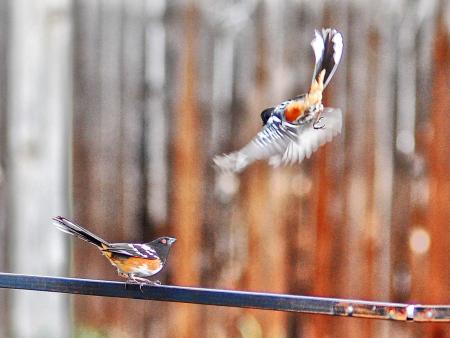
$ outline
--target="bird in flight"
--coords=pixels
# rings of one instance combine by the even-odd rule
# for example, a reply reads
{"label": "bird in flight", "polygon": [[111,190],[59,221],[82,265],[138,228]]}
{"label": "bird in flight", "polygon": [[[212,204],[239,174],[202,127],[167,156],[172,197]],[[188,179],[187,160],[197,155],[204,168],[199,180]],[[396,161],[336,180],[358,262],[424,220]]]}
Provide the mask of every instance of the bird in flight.
{"label": "bird in flight", "polygon": [[239,173],[254,161],[266,159],[273,166],[300,163],[305,157],[309,158],[318,147],[329,141],[342,130],[342,111],[336,108],[324,107],[322,103],[322,95],[323,91],[333,76],[341,59],[343,48],[343,42],[342,35],[334,29],[328,28],[321,31],[315,31],[315,36],[311,43],[315,57],[315,66],[309,92],[285,101],[276,106],[265,109],[260,115],[264,126],[251,141],[240,150],[227,154],[219,155],[214,158],[214,163],[221,171]]}

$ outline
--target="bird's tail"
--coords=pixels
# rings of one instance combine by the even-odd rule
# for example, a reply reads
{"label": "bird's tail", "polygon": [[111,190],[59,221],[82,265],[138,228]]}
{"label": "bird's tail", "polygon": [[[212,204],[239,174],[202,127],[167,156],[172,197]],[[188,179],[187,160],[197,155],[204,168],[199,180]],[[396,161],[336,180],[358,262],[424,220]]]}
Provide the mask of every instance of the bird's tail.
{"label": "bird's tail", "polygon": [[329,28],[321,30],[323,32],[315,31],[315,38],[312,40],[311,45],[314,51],[315,57],[315,67],[313,75],[312,82],[317,81],[319,76],[324,69],[325,71],[323,82],[325,88],[334,74],[341,59],[343,48],[343,42],[342,35],[334,29]]}
{"label": "bird's tail", "polygon": [[58,229],[64,232],[78,237],[83,240],[102,248],[109,246],[109,243],[75,223],[62,216],[58,216],[53,218],[54,224]]}

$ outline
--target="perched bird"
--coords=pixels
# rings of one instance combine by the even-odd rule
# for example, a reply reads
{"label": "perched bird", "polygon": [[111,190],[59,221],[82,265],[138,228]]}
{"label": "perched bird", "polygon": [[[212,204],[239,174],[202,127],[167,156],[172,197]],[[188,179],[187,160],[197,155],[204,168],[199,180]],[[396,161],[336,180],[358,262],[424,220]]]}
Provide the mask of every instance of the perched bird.
{"label": "perched bird", "polygon": [[175,238],[167,237],[161,237],[151,242],[142,244],[122,243],[110,243],[97,236],[75,223],[61,216],[58,216],[53,219],[55,225],[59,230],[78,237],[96,246],[102,253],[117,269],[120,276],[127,278],[127,282],[141,284],[159,284],[159,282],[153,282],[145,278],[154,275],[161,271],[166,264],[168,255],[172,244],[177,240]]}
{"label": "perched bird", "polygon": [[315,37],[311,43],[315,56],[315,67],[309,92],[285,101],[274,107],[265,109],[261,114],[263,129],[255,136],[251,142],[238,151],[225,155],[215,156],[214,161],[216,166],[226,172],[240,172],[253,162],[257,160],[267,159],[271,165],[290,164],[302,161],[305,157],[309,158],[312,152],[325,143],[330,141],[336,134],[340,133],[342,125],[342,114],[340,109],[324,107],[322,103],[322,93],[334,74],[341,59],[343,48],[342,35],[334,29],[327,28],[321,32],[315,31]]}

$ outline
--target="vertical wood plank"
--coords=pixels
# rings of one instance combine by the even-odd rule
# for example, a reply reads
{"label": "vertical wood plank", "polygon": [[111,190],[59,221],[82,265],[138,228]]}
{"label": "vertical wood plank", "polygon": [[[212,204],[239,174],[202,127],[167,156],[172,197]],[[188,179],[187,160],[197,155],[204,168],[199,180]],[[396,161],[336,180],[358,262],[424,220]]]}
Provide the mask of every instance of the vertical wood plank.
{"label": "vertical wood plank", "polygon": [[[246,240],[246,264],[241,287],[245,289],[264,291],[265,287],[266,267],[261,257],[265,253],[264,231],[270,225],[270,221],[266,218],[268,202],[268,189],[267,185],[268,173],[267,168],[261,163],[257,163],[242,174],[240,186],[241,196],[240,205],[243,215],[243,224],[246,228],[247,233]],[[266,30],[262,28],[265,23],[265,13],[267,9],[261,3],[255,14],[255,34],[253,38],[255,42],[254,47],[256,52],[255,65],[255,77],[252,84],[252,91],[248,92],[247,102],[248,108],[245,112],[245,116],[240,117],[237,131],[240,135],[239,145],[233,144],[235,148],[242,146],[257,132],[260,126],[259,121],[255,120],[256,109],[267,102],[260,102],[259,98],[264,97],[267,90],[269,71],[267,67],[269,50],[266,44]],[[264,323],[265,315],[259,311],[246,310],[239,320],[240,329],[247,333],[247,335],[261,336],[266,328],[270,328],[270,323]]]}
{"label": "vertical wood plank", "polygon": [[[6,118],[7,114],[7,71],[8,67],[7,63],[8,35],[9,28],[7,22],[9,15],[9,8],[6,1],[0,2],[0,249],[0,271],[8,271],[8,252],[9,248],[7,239],[8,237],[7,208],[7,188],[6,169],[7,161],[6,148],[7,136],[6,138],[7,122]],[[7,302],[7,290],[0,290],[0,336],[6,337],[10,328],[7,313],[9,306]]]}
{"label": "vertical wood plank", "polygon": [[145,77],[148,93],[146,105],[145,122],[146,176],[147,212],[150,223],[158,228],[163,228],[167,223],[168,212],[169,176],[168,150],[169,146],[169,121],[166,91],[169,90],[167,79],[167,62],[168,54],[166,45],[169,39],[164,20],[164,16],[166,12],[166,3],[162,0],[146,2],[145,12],[147,18],[145,36]]}
{"label": "vertical wood plank", "polygon": [[[172,166],[172,189],[170,197],[172,201],[171,220],[172,232],[179,240],[172,256],[172,261],[178,265],[172,269],[173,275],[173,283],[181,285],[198,285],[200,278],[200,269],[201,249],[204,244],[201,240],[203,186],[202,177],[203,173],[202,144],[202,122],[197,104],[198,86],[198,63],[197,59],[198,33],[196,22],[198,18],[198,13],[193,3],[182,7],[181,23],[179,32],[184,38],[182,52],[178,67],[180,74],[179,81],[177,85],[178,93],[171,109],[173,113],[173,138],[171,162]],[[201,327],[199,307],[185,304],[172,305],[171,324],[169,335],[174,336],[181,332],[188,337],[199,337]]]}
{"label": "vertical wood plank", "polygon": [[[430,195],[430,202],[428,210],[427,226],[429,230],[431,239],[430,252],[430,268],[428,278],[429,282],[427,290],[428,296],[427,301],[431,303],[447,303],[450,299],[450,291],[448,287],[450,280],[450,271],[448,264],[450,257],[450,236],[448,236],[450,229],[450,211],[449,207],[450,195],[450,178],[448,174],[450,169],[450,159],[448,151],[450,147],[450,117],[448,110],[450,99],[448,92],[450,85],[450,68],[447,63],[450,58],[450,35],[443,23],[443,17],[439,16],[434,48],[434,68],[433,72],[434,80],[432,92],[432,102],[430,108],[431,120],[429,144],[430,149],[427,158],[429,169]],[[434,325],[427,330],[428,337],[445,336],[447,328],[441,325]]]}
{"label": "vertical wood plank", "polygon": [[[75,74],[74,135],[74,213],[77,221],[111,242],[121,237],[117,230],[118,209],[116,205],[106,203],[104,195],[108,193],[115,197],[119,195],[111,190],[106,192],[108,176],[111,183],[110,188],[117,182],[111,176],[117,169],[117,164],[112,157],[109,163],[111,170],[99,167],[103,161],[104,168],[109,155],[106,149],[101,149],[105,133],[113,133],[118,131],[106,127],[106,123],[101,119],[102,79],[101,65],[107,55],[104,50],[107,41],[102,40],[102,35],[106,30],[102,25],[102,17],[117,25],[118,7],[117,0],[109,5],[111,18],[106,14],[107,8],[103,7],[101,1],[81,1],[76,3],[75,10],[76,29],[74,42],[75,60],[74,68]],[[90,300],[76,298],[74,302],[76,323],[75,331],[78,335],[86,330],[101,330],[109,321],[110,312],[103,309],[113,309],[111,300],[98,298]],[[95,278],[117,278],[112,268],[95,249],[86,243],[73,241],[74,255],[74,273],[78,276],[91,276]],[[112,108],[110,120],[117,118],[117,111],[120,107],[116,105]],[[118,57],[117,53],[112,53],[110,57],[118,63]],[[108,93],[117,100],[119,93]],[[91,310],[99,312],[97,316],[91,316]],[[119,71],[116,66],[111,72]],[[107,231],[110,226],[115,231]],[[96,179],[102,175],[104,179]],[[104,72],[108,71],[103,67]]]}
{"label": "vertical wood plank", "polygon": [[[374,257],[373,276],[374,283],[370,286],[370,299],[378,298],[391,299],[391,286],[392,280],[391,275],[393,268],[392,254],[391,249],[401,252],[401,248],[393,244],[392,237],[393,220],[394,174],[395,134],[393,110],[395,106],[395,82],[394,78],[396,70],[403,73],[411,72],[410,70],[397,68],[395,60],[398,54],[388,52],[398,47],[398,36],[391,33],[398,29],[400,18],[394,13],[386,13],[390,19],[389,25],[378,24],[375,38],[378,49],[376,60],[377,64],[377,75],[374,88],[373,119],[373,174],[372,203],[368,221],[372,225],[369,234],[373,241],[373,253]],[[388,337],[392,334],[389,330],[389,326],[384,323],[373,323],[373,336]],[[414,121],[415,110],[413,110],[404,115]],[[408,92],[399,94],[407,99],[410,97]],[[399,64],[404,64],[405,60],[400,60]],[[411,59],[415,57],[411,50]],[[379,16],[384,15],[381,10]]]}
{"label": "vertical wood plank", "polygon": [[[63,246],[63,239],[51,224],[50,219],[54,215],[67,213],[68,204],[67,173],[69,153],[68,147],[69,123],[71,116],[70,35],[71,31],[70,2],[65,0],[40,3],[25,0],[10,3],[9,52],[7,136],[8,152],[8,162],[6,175],[8,182],[8,223],[10,227],[9,242],[15,244],[9,248],[9,267],[13,272],[49,275],[58,275],[64,272],[67,262],[67,255]],[[69,335],[68,314],[68,296],[46,293],[16,292],[10,291],[10,306],[11,336],[24,337],[49,336],[65,337]],[[32,259],[38,253],[40,259]]]}
{"label": "vertical wood plank", "polygon": [[[434,72],[435,66],[436,40],[437,28],[439,24],[438,15],[439,10],[438,1],[430,1],[425,8],[418,8],[417,16],[422,18],[418,27],[416,52],[417,56],[417,113],[415,131],[415,142],[416,150],[412,157],[412,163],[410,171],[411,178],[411,225],[408,232],[409,265],[403,268],[410,273],[399,274],[397,270],[393,270],[394,281],[398,281],[396,289],[405,289],[410,292],[409,299],[427,302],[430,296],[423,292],[429,288],[430,268],[431,259],[430,254],[430,246],[420,248],[414,239],[417,234],[422,234],[423,238],[430,239],[430,230],[427,226],[428,222],[430,197],[430,175],[428,163],[429,158],[428,154],[430,145],[430,118],[433,113],[432,106],[435,83]],[[414,332],[423,336],[428,327],[423,327]],[[409,288],[401,284],[411,284]]]}
{"label": "vertical wood plank", "polygon": [[[366,261],[365,251],[364,231],[366,224],[365,216],[367,208],[368,188],[366,179],[369,168],[369,155],[367,151],[367,132],[371,132],[372,127],[368,125],[367,106],[367,101],[371,94],[367,85],[376,74],[370,72],[368,49],[370,45],[369,36],[369,18],[366,12],[367,2],[349,3],[348,24],[347,34],[344,38],[345,47],[343,60],[346,65],[348,83],[345,94],[348,103],[344,113],[345,119],[343,134],[345,151],[343,155],[345,166],[343,176],[345,184],[342,188],[345,192],[343,209],[344,219],[344,228],[341,233],[343,243],[341,260],[342,267],[339,285],[340,294],[349,297],[365,297],[365,285],[363,281],[367,273],[367,268],[372,263]],[[362,321],[352,321],[346,325],[345,334],[351,337],[357,337],[361,335],[362,330],[366,323]]]}
{"label": "vertical wood plank", "polygon": [[[432,51],[434,22],[436,18],[436,1],[430,1],[416,4],[407,8],[399,22],[399,32],[398,43],[393,43],[390,49],[397,48],[398,52],[397,63],[398,88],[397,93],[397,120],[395,134],[395,148],[391,150],[395,157],[394,185],[391,189],[394,197],[391,230],[391,252],[392,265],[390,271],[392,289],[391,300],[401,302],[424,302],[424,292],[428,287],[427,273],[429,265],[427,251],[418,252],[417,247],[410,241],[419,233],[426,234],[424,227],[426,217],[423,211],[426,207],[427,193],[426,173],[423,156],[424,151],[424,119],[430,118],[425,116],[429,113],[431,84]],[[390,336],[401,334],[411,334],[423,335],[423,328],[404,328],[398,325],[392,325],[388,327]],[[401,256],[400,252],[409,253]],[[390,34],[385,31],[386,36]]]}
{"label": "vertical wood plank", "polygon": [[[311,197],[313,204],[313,215],[316,226],[314,258],[314,271],[313,294],[332,296],[342,294],[342,290],[346,289],[345,280],[336,280],[335,276],[345,274],[345,268],[342,263],[349,253],[344,249],[348,244],[345,240],[346,229],[341,226],[345,221],[344,211],[345,203],[345,191],[340,183],[345,180],[345,165],[341,154],[345,149],[345,138],[347,130],[343,130],[342,134],[335,137],[332,142],[325,145],[316,153],[312,160],[314,165],[312,177],[312,183],[315,188]],[[336,28],[344,36],[344,49],[341,63],[330,84],[324,92],[324,105],[342,109],[344,122],[350,114],[346,106],[348,99],[346,94],[348,87],[346,74],[348,69],[349,45],[347,38],[347,29],[348,15],[350,4],[326,3],[322,11],[323,19],[321,26]],[[312,321],[315,327],[314,332],[316,337],[335,335],[341,323],[334,318],[327,319],[322,317],[316,317]],[[347,334],[348,330],[343,331]]]}
{"label": "vertical wood plank", "polygon": [[[144,135],[143,137],[145,76],[144,57],[144,3],[140,0],[124,5],[123,1],[102,1],[98,2],[78,2],[76,9],[76,16],[79,23],[75,36],[77,80],[74,126],[75,135],[83,135],[74,141],[74,190],[76,219],[109,241],[141,242],[151,240],[143,238],[145,205],[145,187],[143,174]],[[75,303],[78,334],[104,333],[110,336],[144,336],[147,328],[144,324],[145,308],[143,302],[106,299],[79,299]],[[116,271],[93,247],[77,241],[75,245],[75,273],[85,276],[118,279]],[[92,317],[91,310],[98,311],[98,315]]]}
{"label": "vertical wood plank", "polygon": [[[87,23],[82,21],[80,44],[88,49],[80,51],[79,63],[84,83],[78,90],[84,93],[76,105],[81,108],[85,104],[89,114],[74,117],[86,119],[78,130],[86,139],[75,148],[78,158],[88,158],[91,164],[75,163],[79,174],[75,184],[87,199],[77,199],[80,218],[95,214],[96,223],[109,218],[111,206],[123,205],[109,225],[118,237],[132,238],[144,232],[161,234],[169,232],[179,238],[169,264],[169,280],[175,283],[309,294],[378,299],[391,297],[388,285],[393,282],[393,297],[408,297],[406,288],[397,293],[395,284],[410,267],[407,239],[414,209],[410,204],[416,184],[410,170],[415,161],[398,161],[393,142],[405,128],[414,128],[416,106],[426,107],[410,82],[411,77],[420,81],[430,71],[404,73],[417,64],[415,32],[404,29],[409,47],[400,51],[397,38],[399,22],[409,15],[420,24],[427,15],[423,3],[406,10],[401,3],[379,8],[368,2],[337,4],[322,1],[280,4],[269,0],[258,4],[235,39],[231,33],[245,20],[232,25],[226,19],[228,13],[240,13],[230,17],[241,20],[252,5],[247,1],[214,7],[206,2],[192,4],[156,2],[146,3],[145,88],[147,96],[145,117],[139,117],[139,73],[139,69],[123,67],[127,57],[122,50],[139,49],[139,18],[127,29],[126,13],[136,8],[136,3],[116,2],[108,4],[85,3]],[[325,95],[326,104],[344,108],[345,127],[343,134],[298,166],[285,169],[270,169],[266,163],[256,163],[236,179],[224,181],[230,192],[211,196],[218,184],[209,160],[213,154],[239,147],[251,138],[260,127],[257,111],[307,90],[312,64],[310,45],[313,29],[321,27],[323,22],[344,32],[345,49],[343,63]],[[221,336],[244,334],[290,336],[321,336],[338,332],[356,337],[363,335],[382,336],[406,331],[389,323],[375,323],[366,320],[346,321],[331,318],[264,313],[251,310],[217,309],[172,304],[144,311],[147,321],[144,335],[169,336],[175,333]],[[110,268],[99,258],[105,270],[100,275],[116,278]],[[117,168],[107,168],[104,154],[108,154]],[[161,325],[166,320],[175,320],[174,330]],[[138,223],[144,212],[148,215],[136,228],[121,225]],[[139,68],[139,57],[134,53],[129,60]],[[118,6],[120,14],[108,12],[111,6]],[[99,269],[79,270],[92,276]],[[273,275],[267,276],[267,265],[274,266]],[[118,93],[116,98],[105,97],[105,92]],[[117,196],[101,197],[112,191],[119,191]],[[131,332],[117,325],[120,334]],[[144,119],[144,136],[138,123]],[[114,154],[108,145],[121,149]],[[124,178],[124,172],[133,172],[132,176]],[[137,187],[143,180],[144,192]],[[97,177],[104,170],[107,178]],[[142,166],[129,163],[138,160]],[[117,305],[122,312],[127,306]]]}
{"label": "vertical wood plank", "polygon": [[[169,103],[174,82],[169,82],[168,74],[173,64],[174,57],[170,54],[170,50],[176,49],[175,54],[180,51],[173,46],[178,46],[176,37],[170,36],[170,28],[173,28],[171,17],[166,1],[162,0],[154,1],[144,1],[145,25],[144,41],[145,92],[144,133],[143,137],[144,147],[143,157],[144,193],[144,214],[146,219],[144,233],[154,232],[160,235],[170,235],[168,220],[170,207],[169,192],[171,187],[170,178],[169,148],[170,142],[170,116]],[[147,307],[145,309],[145,337],[168,337],[169,326],[165,324],[169,315],[169,304],[159,303],[157,310]],[[173,265],[171,256],[169,262],[169,268]],[[178,242],[173,249],[176,250]]]}
{"label": "vertical wood plank", "polygon": [[[258,122],[258,110],[268,103],[263,100],[250,103],[249,96],[252,92],[255,73],[255,61],[258,57],[254,52],[256,43],[253,17],[258,9],[258,3],[254,1],[245,1],[237,2],[231,7],[227,1],[221,1],[213,9],[204,4],[205,32],[211,31],[214,44],[213,55],[209,54],[212,62],[210,78],[203,78],[203,92],[211,95],[210,104],[203,102],[206,119],[210,116],[210,124],[206,129],[210,136],[207,155],[209,159],[215,154],[234,144],[239,144],[233,134],[240,134],[239,143],[247,141]],[[248,250],[253,240],[244,221],[246,214],[239,196],[241,178],[237,176],[222,175],[215,172],[214,168],[209,164],[206,191],[211,191],[214,187],[215,200],[206,199],[205,231],[204,238],[213,238],[215,243],[204,251],[209,257],[203,274],[206,285],[229,288],[244,288],[248,287],[244,281],[248,264]],[[248,325],[259,325],[256,318],[246,310],[236,309],[226,312],[219,309],[213,312],[205,310],[211,338],[220,327],[222,336],[244,334]],[[252,125],[251,129],[241,128],[247,116]],[[210,42],[205,41],[205,57],[209,47]]]}
{"label": "vertical wood plank", "polygon": [[[144,1],[138,0],[130,2],[122,2],[122,25],[121,44],[119,53],[120,57],[121,100],[120,121],[120,135],[118,160],[119,174],[119,184],[120,222],[126,239],[139,242],[147,242],[155,238],[154,234],[149,235],[145,228],[145,183],[143,167],[144,141],[145,77],[145,34],[145,10]],[[138,302],[124,302],[117,311],[119,316],[123,321],[118,327],[129,336],[142,337],[146,336],[146,310],[148,304]]]}
{"label": "vertical wood plank", "polygon": [[[284,167],[267,173],[266,182],[267,194],[264,199],[266,204],[263,208],[265,221],[261,222],[261,249],[259,253],[259,259],[261,263],[261,284],[259,288],[276,292],[284,293],[288,285],[287,266],[287,253],[285,240],[289,226],[286,222],[285,207],[291,192],[289,186],[291,182],[290,171]],[[283,19],[291,4],[274,1],[264,1],[264,19],[263,24],[266,28],[264,35],[266,58],[266,66],[267,80],[263,88],[268,92],[272,93],[268,105],[273,105],[275,100],[283,100],[291,84],[289,76],[291,69],[289,64],[285,62],[287,57],[287,50],[290,44],[288,39],[283,33],[287,28]],[[286,329],[287,317],[285,313],[270,314],[265,312],[261,318],[262,329],[268,337],[285,337],[288,333]],[[260,124],[257,111],[252,111],[253,119]]]}
{"label": "vertical wood plank", "polygon": [[145,48],[144,40],[145,26],[145,9],[143,0],[129,2],[123,9],[123,31],[122,44],[120,53],[121,57],[121,76],[123,83],[121,89],[122,100],[121,107],[121,128],[119,160],[121,193],[120,200],[121,206],[121,217],[120,221],[123,225],[127,234],[138,237],[142,235],[142,228],[145,212],[145,201],[144,196],[145,190],[143,173],[144,135],[145,79],[145,66],[144,62]]}

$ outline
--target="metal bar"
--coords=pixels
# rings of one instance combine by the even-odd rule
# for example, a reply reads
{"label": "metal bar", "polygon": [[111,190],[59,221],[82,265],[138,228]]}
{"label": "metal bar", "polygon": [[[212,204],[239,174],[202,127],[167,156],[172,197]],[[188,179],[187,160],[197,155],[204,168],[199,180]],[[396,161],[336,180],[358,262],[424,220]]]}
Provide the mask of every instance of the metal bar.
{"label": "metal bar", "polygon": [[162,285],[158,286],[146,285],[141,286],[122,282],[98,280],[24,275],[7,273],[0,273],[0,288],[19,289],[77,294],[151,300],[190,303],[221,306],[238,307],[306,313],[311,313],[338,316],[359,317],[400,321],[433,322],[431,321],[450,322],[450,305],[420,305],[354,300],[304,296],[211,289]]}

